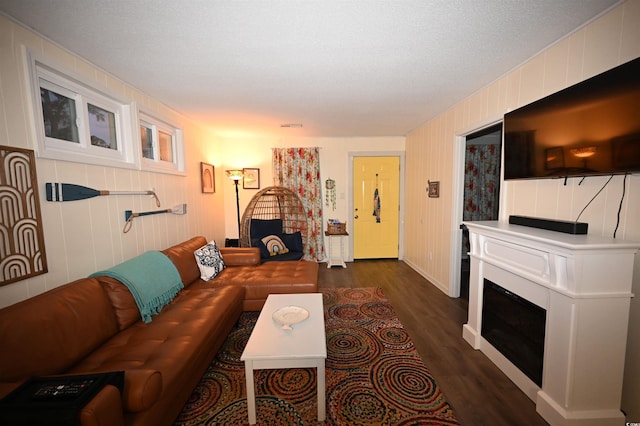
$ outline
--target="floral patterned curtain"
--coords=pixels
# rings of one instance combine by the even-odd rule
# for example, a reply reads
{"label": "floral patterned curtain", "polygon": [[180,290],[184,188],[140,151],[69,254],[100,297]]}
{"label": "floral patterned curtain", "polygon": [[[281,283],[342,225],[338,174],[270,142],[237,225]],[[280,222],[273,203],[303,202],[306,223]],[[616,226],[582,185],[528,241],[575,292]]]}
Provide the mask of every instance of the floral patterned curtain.
{"label": "floral patterned curtain", "polygon": [[464,221],[495,220],[498,218],[498,203],[500,176],[500,167],[499,145],[492,144],[467,145],[465,160],[464,206],[463,217]]}
{"label": "floral patterned curtain", "polygon": [[319,148],[273,148],[273,167],[274,185],[285,187],[294,191],[302,201],[309,217],[307,243],[305,247],[305,259],[319,261],[324,259],[324,239],[322,233],[323,216],[319,156]]}
{"label": "floral patterned curtain", "polygon": [[[494,220],[498,219],[500,170],[500,144],[467,144],[465,156],[465,171],[463,221]],[[468,233],[464,230],[462,240],[462,259],[466,258],[470,248]]]}

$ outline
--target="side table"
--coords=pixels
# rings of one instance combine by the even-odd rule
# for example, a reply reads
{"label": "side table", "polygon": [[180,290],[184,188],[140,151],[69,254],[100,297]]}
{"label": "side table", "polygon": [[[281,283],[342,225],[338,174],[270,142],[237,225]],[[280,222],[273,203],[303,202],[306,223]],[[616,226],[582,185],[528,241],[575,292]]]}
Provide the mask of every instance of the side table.
{"label": "side table", "polygon": [[[325,231],[325,235],[329,238],[329,248],[328,253],[327,268],[331,268],[333,266],[340,266],[346,268],[344,249],[344,237],[350,235],[346,232],[342,233],[330,233],[327,231]],[[334,257],[332,251],[333,241],[335,238],[339,238],[340,248],[340,252],[339,257]]]}

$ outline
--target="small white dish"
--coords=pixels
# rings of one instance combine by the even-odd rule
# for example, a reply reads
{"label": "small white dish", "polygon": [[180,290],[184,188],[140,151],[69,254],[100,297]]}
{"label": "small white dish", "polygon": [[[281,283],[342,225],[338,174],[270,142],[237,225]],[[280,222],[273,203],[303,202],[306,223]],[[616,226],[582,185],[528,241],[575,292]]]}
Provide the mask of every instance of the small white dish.
{"label": "small white dish", "polygon": [[274,321],[282,326],[281,328],[287,330],[291,330],[293,325],[301,322],[307,319],[310,313],[305,309],[297,306],[285,306],[275,311],[272,315]]}

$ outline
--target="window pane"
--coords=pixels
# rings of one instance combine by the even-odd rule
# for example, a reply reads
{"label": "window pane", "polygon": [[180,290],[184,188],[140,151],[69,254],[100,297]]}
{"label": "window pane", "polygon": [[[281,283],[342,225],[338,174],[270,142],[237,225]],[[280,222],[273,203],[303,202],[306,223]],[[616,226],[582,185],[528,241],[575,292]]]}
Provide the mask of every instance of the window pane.
{"label": "window pane", "polygon": [[153,133],[151,128],[141,125],[140,128],[142,154],[144,158],[154,159],[153,146]]}
{"label": "window pane", "polygon": [[158,131],[159,142],[160,156],[161,161],[173,162],[172,141],[172,135],[166,132]]}
{"label": "window pane", "polygon": [[79,134],[76,122],[77,117],[75,103],[73,99],[44,88],[40,88],[43,114],[45,135],[47,137],[79,143]]}
{"label": "window pane", "polygon": [[91,145],[114,150],[118,149],[117,143],[115,119],[115,114],[111,112],[88,103],[89,124],[90,130]]}

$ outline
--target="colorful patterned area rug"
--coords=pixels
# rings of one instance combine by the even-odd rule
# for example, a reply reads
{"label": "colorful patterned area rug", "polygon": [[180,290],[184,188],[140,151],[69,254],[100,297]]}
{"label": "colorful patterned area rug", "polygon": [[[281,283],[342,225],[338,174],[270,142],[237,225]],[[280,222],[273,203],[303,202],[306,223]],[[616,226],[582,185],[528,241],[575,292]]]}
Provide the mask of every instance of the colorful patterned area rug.
{"label": "colorful patterned area rug", "polygon": [[[327,345],[326,376],[327,421],[317,423],[316,370],[312,369],[259,370],[255,372],[257,419],[259,425],[458,425],[452,409],[414,347],[413,343],[381,289],[376,288],[338,289],[321,289],[324,301]],[[240,357],[258,317],[258,312],[244,312],[176,420],[175,425],[248,425],[244,368]]]}

